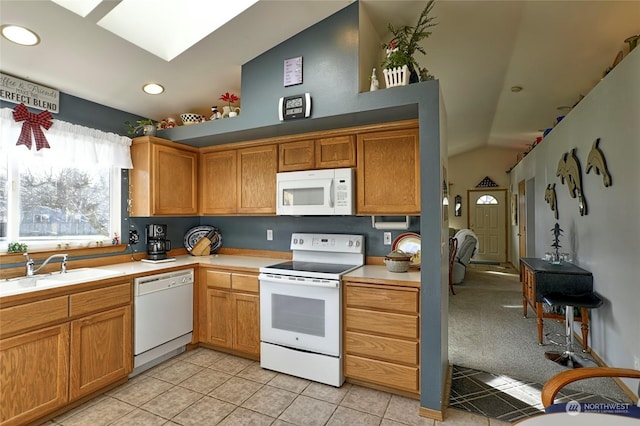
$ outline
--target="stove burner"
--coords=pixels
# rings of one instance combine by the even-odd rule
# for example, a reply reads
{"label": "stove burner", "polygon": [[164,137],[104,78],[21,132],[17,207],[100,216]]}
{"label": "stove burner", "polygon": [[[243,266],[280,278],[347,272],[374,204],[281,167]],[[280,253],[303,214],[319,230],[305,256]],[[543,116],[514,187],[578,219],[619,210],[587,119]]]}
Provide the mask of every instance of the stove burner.
{"label": "stove burner", "polygon": [[268,266],[264,269],[269,269],[271,273],[276,273],[279,271],[290,271],[309,272],[333,274],[340,274],[358,267],[360,265],[350,265],[338,264],[322,263],[302,261],[290,261]]}

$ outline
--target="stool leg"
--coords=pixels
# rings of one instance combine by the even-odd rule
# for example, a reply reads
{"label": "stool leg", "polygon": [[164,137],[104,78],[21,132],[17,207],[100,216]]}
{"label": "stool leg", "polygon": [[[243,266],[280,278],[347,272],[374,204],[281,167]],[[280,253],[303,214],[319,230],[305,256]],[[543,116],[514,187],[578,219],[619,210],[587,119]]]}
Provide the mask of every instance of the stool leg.
{"label": "stool leg", "polygon": [[573,335],[573,320],[574,322],[573,307],[571,306],[565,306],[565,327],[566,345],[566,349],[565,353],[569,354],[573,354],[573,342],[574,344]]}
{"label": "stool leg", "polygon": [[597,364],[593,361],[576,356],[573,350],[574,339],[573,336],[574,310],[573,306],[566,306],[565,319],[565,328],[566,348],[563,353],[555,352],[556,351],[545,352],[545,357],[561,365],[571,368],[579,368],[589,366],[597,366]]}

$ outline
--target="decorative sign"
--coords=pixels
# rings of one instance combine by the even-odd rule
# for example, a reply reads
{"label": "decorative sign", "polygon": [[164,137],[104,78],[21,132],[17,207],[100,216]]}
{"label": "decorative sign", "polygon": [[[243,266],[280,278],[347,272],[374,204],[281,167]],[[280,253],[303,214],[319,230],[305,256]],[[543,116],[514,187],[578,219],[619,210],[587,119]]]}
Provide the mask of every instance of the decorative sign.
{"label": "decorative sign", "polygon": [[303,80],[303,60],[302,56],[294,58],[286,59],[284,62],[284,87],[302,84]]}
{"label": "decorative sign", "polygon": [[22,103],[26,105],[37,109],[50,111],[52,113],[59,113],[59,91],[54,89],[43,86],[24,80],[2,73],[0,73],[0,99],[18,104]]}

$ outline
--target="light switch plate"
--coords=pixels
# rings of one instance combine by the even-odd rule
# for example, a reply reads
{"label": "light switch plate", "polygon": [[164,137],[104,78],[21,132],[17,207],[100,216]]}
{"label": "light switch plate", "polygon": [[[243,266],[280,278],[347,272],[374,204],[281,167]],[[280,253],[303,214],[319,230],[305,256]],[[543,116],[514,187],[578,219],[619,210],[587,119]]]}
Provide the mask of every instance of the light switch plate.
{"label": "light switch plate", "polygon": [[384,245],[390,245],[392,244],[391,239],[391,232],[384,232],[384,237],[383,242],[384,240]]}
{"label": "light switch plate", "polygon": [[273,230],[269,229],[267,229],[267,241],[272,241],[273,239]]}

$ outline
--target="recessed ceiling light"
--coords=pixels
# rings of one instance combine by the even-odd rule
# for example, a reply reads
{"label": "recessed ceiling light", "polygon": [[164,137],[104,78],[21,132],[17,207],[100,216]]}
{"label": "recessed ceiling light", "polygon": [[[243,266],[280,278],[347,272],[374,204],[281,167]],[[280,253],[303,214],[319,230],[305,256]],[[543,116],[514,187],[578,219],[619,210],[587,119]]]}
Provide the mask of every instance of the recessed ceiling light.
{"label": "recessed ceiling light", "polygon": [[160,94],[164,92],[164,88],[162,85],[155,83],[149,83],[144,85],[142,89],[145,93],[149,94],[154,95]]}
{"label": "recessed ceiling light", "polygon": [[1,25],[0,30],[3,37],[10,41],[20,45],[29,46],[37,45],[40,41],[39,36],[34,32],[24,27],[16,25]]}
{"label": "recessed ceiling light", "polygon": [[569,111],[573,108],[570,106],[559,106],[558,108],[557,106],[557,110],[565,112]]}
{"label": "recessed ceiling light", "polygon": [[512,86],[511,89],[511,91],[515,93],[519,92],[523,90],[523,87],[519,86]]}

